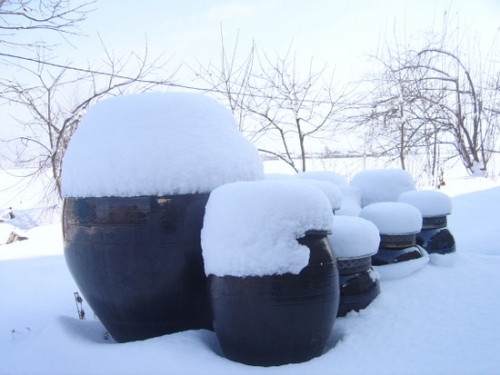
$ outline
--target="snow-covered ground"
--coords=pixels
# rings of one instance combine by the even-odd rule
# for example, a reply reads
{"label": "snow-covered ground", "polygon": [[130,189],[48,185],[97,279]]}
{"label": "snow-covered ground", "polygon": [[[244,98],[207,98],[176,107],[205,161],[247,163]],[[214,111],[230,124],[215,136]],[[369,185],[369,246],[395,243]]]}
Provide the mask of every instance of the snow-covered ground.
{"label": "snow-covered ground", "polygon": [[266,368],[247,366],[223,358],[214,333],[206,330],[188,331],[136,342],[118,344],[105,335],[106,330],[94,316],[84,300],[83,307],[87,314],[86,320],[79,320],[74,298],[77,288],[66,266],[63,254],[60,224],[37,225],[35,212],[40,209],[33,197],[37,195],[29,189],[19,196],[11,190],[3,191],[8,176],[1,171],[0,200],[2,207],[11,205],[21,214],[9,223],[24,227],[27,240],[0,246],[0,374],[243,374],[247,373],[296,374],[500,374],[500,362],[500,228],[497,217],[500,210],[500,183],[480,178],[450,178],[443,190],[452,198],[453,210],[449,218],[449,226],[455,236],[458,251],[456,263],[450,267],[442,267],[431,264],[405,278],[381,281],[381,293],[369,307],[358,313],[354,312],[336,320],[325,354],[305,363]]}

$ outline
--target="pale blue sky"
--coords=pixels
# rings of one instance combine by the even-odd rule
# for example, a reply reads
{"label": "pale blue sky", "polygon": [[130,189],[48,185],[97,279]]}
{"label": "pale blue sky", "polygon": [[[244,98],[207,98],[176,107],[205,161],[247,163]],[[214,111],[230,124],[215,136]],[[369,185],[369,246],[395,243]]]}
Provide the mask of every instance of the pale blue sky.
{"label": "pale blue sky", "polygon": [[363,69],[361,57],[365,54],[376,53],[379,43],[396,25],[398,36],[402,40],[420,31],[434,27],[439,29],[444,10],[450,11],[453,19],[459,20],[461,27],[469,27],[472,33],[481,32],[483,39],[489,38],[500,26],[500,1],[496,0],[279,0],[166,0],[144,0],[140,2],[127,2],[120,0],[99,0],[96,5],[97,9],[82,26],[88,37],[77,39],[79,53],[71,55],[86,59],[98,57],[101,52],[96,46],[96,36],[98,31],[105,44],[122,53],[142,47],[146,36],[151,51],[155,53],[163,52],[167,55],[175,55],[177,59],[187,61],[217,59],[220,53],[220,32],[222,27],[228,45],[232,46],[239,31],[241,53],[247,52],[252,39],[256,41],[257,46],[269,53],[284,53],[293,41],[292,47],[298,56],[308,61],[312,56],[319,65],[338,66],[343,75],[350,70]]}

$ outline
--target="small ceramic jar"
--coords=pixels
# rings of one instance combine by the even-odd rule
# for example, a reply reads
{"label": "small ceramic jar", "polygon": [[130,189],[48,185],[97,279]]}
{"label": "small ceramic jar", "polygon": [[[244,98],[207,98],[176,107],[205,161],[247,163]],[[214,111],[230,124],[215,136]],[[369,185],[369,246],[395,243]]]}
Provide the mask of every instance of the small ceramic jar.
{"label": "small ceramic jar", "polygon": [[420,246],[416,242],[416,235],[420,232],[422,225],[422,217],[419,210],[407,203],[399,202],[379,202],[367,206],[360,211],[360,216],[373,222],[379,230],[380,236],[380,242],[378,250],[376,254],[372,256],[372,265],[376,267],[383,279],[396,278],[406,276],[420,269],[428,263],[429,258],[427,252]]}
{"label": "small ceramic jar", "polygon": [[371,257],[377,252],[380,239],[377,227],[371,222],[360,217],[348,216],[336,216],[333,223],[332,232],[329,236],[329,240],[333,251],[337,259],[337,265],[339,272],[340,298],[339,310],[337,316],[343,316],[352,311],[358,311],[365,308],[379,295],[380,291],[379,275],[372,267]]}
{"label": "small ceramic jar", "polygon": [[411,204],[417,208],[422,213],[422,228],[416,237],[417,244],[421,246],[430,254],[439,254],[444,255],[456,252],[456,244],[453,236],[447,225],[447,217],[451,212],[452,207],[451,200],[447,195],[439,191],[428,190],[424,191],[413,191],[404,193],[397,200]]}

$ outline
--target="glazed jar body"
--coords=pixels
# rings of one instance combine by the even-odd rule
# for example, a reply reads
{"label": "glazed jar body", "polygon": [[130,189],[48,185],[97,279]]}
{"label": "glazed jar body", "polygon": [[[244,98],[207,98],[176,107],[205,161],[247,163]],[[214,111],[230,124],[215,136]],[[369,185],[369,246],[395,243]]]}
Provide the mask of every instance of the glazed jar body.
{"label": "glazed jar body", "polygon": [[322,234],[307,235],[298,240],[301,244],[308,246],[311,251],[309,264],[298,274],[287,273],[279,275],[253,276],[242,277],[209,275],[210,295],[214,329],[224,354],[228,359],[252,365],[269,366],[307,361],[322,354],[333,327],[339,303],[339,281],[335,258],[332,254],[326,233]]}
{"label": "glazed jar body", "polygon": [[372,266],[371,259],[371,255],[366,257],[339,259],[337,261],[339,272],[340,298],[340,302],[337,317],[344,316],[351,311],[358,311],[367,307],[380,293],[380,283],[377,275]]}
{"label": "glazed jar body", "polygon": [[203,328],[211,329],[211,321],[206,278],[204,274],[200,237],[205,207],[209,194],[188,194],[184,195],[127,197],[65,198],[63,216],[64,254],[68,267],[85,300],[115,340],[121,342],[140,340],[185,330]]}
{"label": "glazed jar body", "polygon": [[417,235],[416,240],[418,245],[422,246],[429,254],[447,254],[456,252],[456,244],[453,235],[447,226],[447,220],[446,216],[437,216],[435,217],[424,217],[422,229]]}
{"label": "glazed jar body", "polygon": [[376,266],[380,266],[407,261],[418,259],[424,256],[423,250],[416,242],[416,233],[412,234],[392,235],[381,234],[380,237],[381,238],[379,248],[376,254],[371,257],[372,265]]}

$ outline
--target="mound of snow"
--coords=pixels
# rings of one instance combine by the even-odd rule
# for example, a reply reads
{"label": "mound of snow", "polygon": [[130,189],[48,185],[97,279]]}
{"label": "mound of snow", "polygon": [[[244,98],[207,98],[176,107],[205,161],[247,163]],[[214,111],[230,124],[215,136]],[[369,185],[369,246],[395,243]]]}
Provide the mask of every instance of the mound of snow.
{"label": "mound of snow", "polygon": [[348,186],[341,186],[340,189],[342,196],[342,204],[340,209],[335,214],[339,215],[358,216],[362,208],[361,205],[361,193],[360,189]]}
{"label": "mound of snow", "polygon": [[62,172],[62,196],[67,197],[164,195],[209,192],[218,186],[231,182],[264,179],[263,164],[255,147],[238,132],[235,119],[231,112],[214,99],[199,94],[187,93],[149,93],[120,96],[105,100],[96,104],[86,113],[71,140],[64,158]]}
{"label": "mound of snow", "polygon": [[420,232],[422,225],[422,216],[419,210],[415,207],[407,203],[399,202],[381,202],[369,205],[363,208],[360,213],[360,217],[368,220],[374,223],[381,234],[388,235],[399,235],[416,233]]}
{"label": "mound of snow", "polygon": [[429,254],[430,261],[433,265],[445,267],[451,267],[455,265],[457,260],[457,254],[458,253],[455,252],[446,254],[433,253]]}
{"label": "mound of snow", "polygon": [[490,179],[483,177],[475,177],[469,176],[465,177],[446,178],[446,185],[442,186],[440,190],[446,193],[448,196],[453,197],[460,195],[465,194],[472,192],[477,192],[494,188],[498,188],[498,182],[496,182],[492,179]]}
{"label": "mound of snow", "polygon": [[266,173],[265,175],[265,179],[272,180],[282,180],[289,179],[293,178],[293,175],[291,175],[283,173]]}
{"label": "mound of snow", "polygon": [[330,202],[332,208],[335,212],[340,209],[342,205],[342,194],[340,188],[336,185],[330,182],[325,180],[307,179],[295,179],[292,181],[299,183],[303,183],[310,184],[316,187],[322,191],[328,198]]}
{"label": "mound of snow", "polygon": [[392,280],[404,278],[409,276],[421,270],[429,263],[430,259],[429,254],[425,250],[421,248],[423,256],[420,258],[402,262],[379,266],[373,266],[380,276],[380,280]]}
{"label": "mound of snow", "polygon": [[336,172],[330,171],[306,171],[304,172],[300,172],[295,175],[297,178],[306,179],[311,179],[328,181],[340,187],[344,186],[348,186],[347,181],[344,176]]}
{"label": "mound of snow", "polygon": [[399,196],[398,201],[408,203],[419,209],[423,217],[430,217],[450,215],[452,208],[451,200],[445,193],[434,190],[415,190],[413,191],[409,191],[404,193]]}
{"label": "mound of snow", "polygon": [[237,182],[224,185],[213,190],[207,203],[201,238],[205,269],[205,273],[220,276],[230,275],[237,276],[258,276],[289,273],[298,274],[309,262],[309,248],[298,243],[297,239],[302,237],[310,230],[321,230],[330,231],[332,227],[333,214],[329,200],[322,191],[312,185],[275,180],[265,180],[250,182]]}
{"label": "mound of snow", "polygon": [[377,227],[371,222],[360,217],[348,216],[335,216],[333,221],[332,232],[328,237],[334,253],[338,259],[346,259],[370,256],[376,253],[378,249],[380,241],[380,236]]}
{"label": "mound of snow", "polygon": [[357,173],[350,182],[350,186],[359,188],[361,190],[362,208],[372,203],[385,202],[396,202],[398,198],[402,193],[416,189],[414,179],[407,171],[399,169],[378,169],[374,170],[368,170]]}

